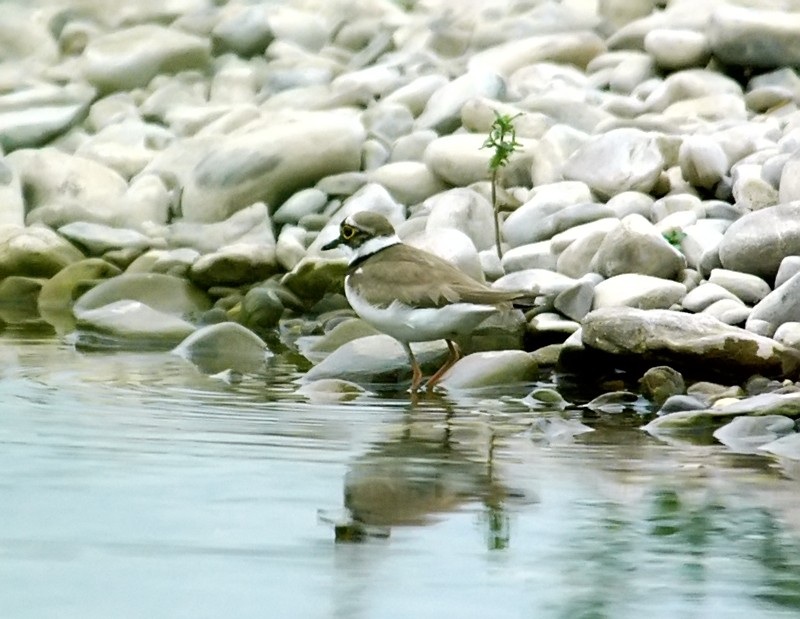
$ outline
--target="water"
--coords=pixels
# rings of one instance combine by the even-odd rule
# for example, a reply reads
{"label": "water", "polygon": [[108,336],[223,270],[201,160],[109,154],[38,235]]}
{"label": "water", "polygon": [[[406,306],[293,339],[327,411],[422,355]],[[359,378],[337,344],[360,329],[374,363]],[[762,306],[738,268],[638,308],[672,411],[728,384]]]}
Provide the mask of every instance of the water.
{"label": "water", "polygon": [[[326,618],[524,617],[549,618],[797,617],[800,612],[800,510],[796,472],[766,457],[733,454],[718,444],[661,443],[640,431],[641,420],[627,414],[584,418],[597,431],[554,445],[529,433],[533,415],[511,398],[489,393],[473,399],[424,399],[412,407],[404,394],[372,395],[347,403],[311,402],[294,395],[297,369],[280,356],[272,359],[266,375],[232,384],[204,376],[170,353],[80,352],[47,332],[7,330],[0,340],[0,617],[18,619],[283,617]],[[345,505],[367,524],[354,527]]]}

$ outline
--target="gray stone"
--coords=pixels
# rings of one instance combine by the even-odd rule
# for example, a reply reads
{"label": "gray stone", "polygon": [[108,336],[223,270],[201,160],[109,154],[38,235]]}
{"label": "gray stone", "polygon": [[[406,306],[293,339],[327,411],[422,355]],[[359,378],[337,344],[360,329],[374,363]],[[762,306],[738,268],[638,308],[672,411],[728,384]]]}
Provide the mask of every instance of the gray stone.
{"label": "gray stone", "polygon": [[284,225],[278,237],[275,250],[277,263],[286,271],[291,271],[306,255],[305,239],[307,234],[306,230],[299,226]]}
{"label": "gray stone", "polygon": [[687,293],[682,302],[682,306],[687,310],[691,312],[700,312],[704,310],[712,304],[722,299],[727,299],[742,302],[734,293],[716,283],[707,282],[701,284]]}
{"label": "gray stone", "polygon": [[35,86],[0,96],[0,147],[8,151],[24,148],[41,146],[76,125],[85,118],[95,93],[93,89],[81,84],[68,84],[64,86],[46,85]]}
{"label": "gray stone", "polygon": [[675,278],[686,265],[685,257],[665,239],[651,223],[639,215],[633,214],[622,219],[617,226],[606,234],[596,253],[592,264],[593,270],[607,277],[611,277],[625,273],[635,273],[668,279]]}
{"label": "gray stone", "polygon": [[770,339],[724,323],[704,314],[689,314],[666,310],[643,310],[631,308],[609,308],[592,311],[582,321],[582,337],[584,345],[612,356],[616,363],[630,363],[641,368],[643,364],[668,365],[685,375],[700,376],[721,376],[728,380],[759,374],[763,376],[793,376],[800,365],[800,354]]}
{"label": "gray stone", "polygon": [[110,250],[128,248],[144,250],[150,247],[154,242],[147,236],[134,230],[119,228],[114,228],[101,224],[96,224],[85,222],[75,222],[59,227],[58,233],[78,246],[84,248],[88,255],[99,256]]}
{"label": "gray stone", "polygon": [[556,124],[548,130],[539,141],[533,153],[532,161],[531,176],[534,187],[555,183],[564,180],[562,172],[566,161],[576,150],[590,139],[587,133],[564,124]]}
{"label": "gray stone", "polygon": [[232,322],[223,322],[202,327],[187,337],[174,349],[173,353],[191,362],[206,374],[216,374],[226,371],[248,374],[262,372],[265,368],[266,357],[270,354],[264,341],[254,333],[242,325]]}
{"label": "gray stone", "polygon": [[709,283],[716,284],[729,291],[744,303],[753,304],[757,303],[764,299],[771,291],[769,284],[758,276],[747,273],[718,268],[711,271],[708,277]]}
{"label": "gray stone", "polygon": [[[662,112],[668,109],[671,105],[683,101],[702,100],[707,97],[722,95],[732,95],[742,100],[742,88],[736,81],[731,78],[708,69],[689,69],[671,74],[647,96],[645,103],[647,110],[653,112]],[[739,158],[729,158],[731,162]]]}
{"label": "gray stone", "polygon": [[370,171],[367,177],[369,182],[377,183],[385,187],[394,198],[402,204],[413,205],[420,203],[434,195],[446,190],[450,187],[439,176],[435,175],[427,165],[421,162],[407,161],[388,163]]}
{"label": "gray stone", "polygon": [[800,349],[800,322],[785,322],[778,327],[773,335],[774,340],[788,347],[796,349]]}
{"label": "gray stone", "polygon": [[21,180],[19,175],[0,155],[0,226],[8,224],[16,226],[24,226],[25,210]]}
{"label": "gray stone", "polygon": [[224,221],[213,223],[201,223],[190,221],[177,221],[169,225],[164,232],[169,246],[175,248],[192,248],[204,253],[211,253],[222,247],[242,243],[258,244],[267,247],[274,247],[275,241],[270,222],[267,207],[264,203],[255,203],[234,213]]}
{"label": "gray stone", "polygon": [[295,393],[302,396],[315,403],[323,402],[345,402],[354,400],[363,395],[369,393],[364,388],[350,381],[332,378],[321,379],[301,385]]}
{"label": "gray stone", "polygon": [[704,308],[703,313],[714,317],[726,324],[743,326],[752,312],[751,308],[743,304],[740,300],[726,299],[719,299]]}
{"label": "gray stone", "polygon": [[647,52],[652,55],[657,65],[661,68],[674,71],[681,69],[704,66],[710,58],[710,45],[708,39],[704,33],[686,29],[663,29],[653,29],[644,36],[644,47]]}
{"label": "gray stone", "polygon": [[444,228],[454,228],[461,231],[469,237],[479,251],[493,247],[495,239],[494,230],[494,215],[490,202],[479,193],[469,188],[453,188],[428,198],[422,206],[430,210],[425,228],[429,232]]}
{"label": "gray stone", "polygon": [[778,190],[763,178],[763,165],[748,163],[740,163],[733,166],[732,171],[732,191],[734,199],[738,205],[745,207],[749,212],[767,208],[778,204],[779,198]]}
{"label": "gray stone", "polygon": [[761,450],[779,457],[794,460],[800,460],[800,433],[792,433],[764,445],[760,446]]}
{"label": "gray stone", "polygon": [[525,291],[534,296],[540,295],[554,298],[563,291],[572,287],[576,283],[574,279],[546,269],[528,269],[508,274],[500,278],[493,283],[491,287],[507,290]]}
{"label": "gray stone", "polygon": [[444,374],[440,383],[447,391],[454,391],[476,389],[529,382],[535,379],[538,369],[537,363],[528,353],[518,350],[502,350],[498,351],[477,352],[466,356],[462,358]]}
{"label": "gray stone", "polygon": [[294,194],[279,207],[272,216],[272,220],[277,224],[283,225],[288,223],[297,224],[305,215],[321,213],[328,201],[327,195],[323,192],[316,188],[307,188],[300,190]]}
{"label": "gray stone", "polygon": [[686,386],[682,375],[674,369],[668,366],[657,366],[647,370],[639,381],[640,389],[643,396],[651,401],[657,406],[661,406],[671,397],[685,393]]}
{"label": "gray stone", "polygon": [[111,303],[76,313],[78,330],[82,333],[78,341],[84,346],[89,346],[93,340],[97,346],[111,346],[143,348],[170,348],[194,331],[194,325],[179,316],[156,309],[139,301],[128,299],[120,299]]}
{"label": "gray stone", "polygon": [[651,219],[652,207],[654,200],[652,197],[644,193],[635,191],[625,191],[610,198],[606,204],[613,212],[616,218],[621,219],[632,214],[639,214],[647,219]]}
{"label": "gray stone", "polygon": [[[443,88],[450,83],[446,76],[434,73],[417,77],[407,84],[401,86],[386,96],[383,100],[388,103],[398,103],[403,105],[417,117],[422,113],[434,93],[446,92]],[[457,93],[453,92],[454,102]],[[456,87],[451,87],[451,90],[456,90]],[[458,107],[456,103],[452,107]],[[441,112],[444,116],[444,108]]]}
{"label": "gray stone", "polygon": [[51,277],[67,266],[84,258],[83,254],[72,245],[48,228],[40,226],[21,227],[8,224],[0,227],[0,279],[13,275],[31,277]]}
{"label": "gray stone", "polygon": [[[571,277],[580,277],[593,271],[594,266],[593,262],[596,254],[607,234],[618,226],[619,220],[612,218],[606,218],[575,227],[554,237],[551,241],[553,252],[557,254],[556,271]],[[562,248],[562,243],[569,240],[569,244]],[[579,230],[581,236],[574,236]]]}
{"label": "gray stone", "polygon": [[725,269],[757,275],[767,281],[773,280],[783,259],[787,256],[800,254],[800,203],[796,202],[771,207],[747,214],[731,224],[720,243],[719,251],[721,262]]}
{"label": "gray stone", "polygon": [[746,328],[762,335],[772,337],[780,325],[787,322],[797,322],[800,318],[800,274],[797,274],[768,294],[756,304],[751,313],[746,324]]}
{"label": "gray stone", "polygon": [[597,282],[591,277],[584,277],[576,281],[573,286],[564,290],[557,295],[554,300],[554,308],[572,320],[579,322],[591,311],[594,299],[594,292]]}
{"label": "gray stone", "polygon": [[153,77],[161,73],[173,73],[193,69],[205,70],[210,64],[210,45],[208,40],[170,28],[149,24],[145,24],[104,34],[89,41],[83,55],[85,77],[92,85],[103,91],[128,90],[147,85]]}
{"label": "gray stone", "polygon": [[[299,189],[310,186],[326,176],[359,168],[364,131],[357,119],[346,113],[334,112],[285,112],[267,120],[246,126],[240,130],[218,138],[212,143],[207,144],[203,155],[191,171],[184,187],[182,198],[183,217],[190,221],[211,222],[223,220],[242,208],[258,201],[264,201],[272,207],[277,206]],[[191,144],[187,142],[183,148],[191,148]]]}
{"label": "gray stone", "polygon": [[726,154],[720,145],[712,137],[703,135],[688,136],[682,141],[679,153],[679,164],[684,178],[690,183],[695,186],[708,189],[716,185],[727,174],[729,167],[729,162]]}
{"label": "gray stone", "polygon": [[275,38],[269,23],[269,16],[267,7],[258,5],[243,7],[223,17],[214,27],[211,34],[214,47],[219,51],[231,51],[241,56],[248,57],[263,53],[266,48]]}
{"label": "gray stone", "polygon": [[780,286],[797,273],[800,272],[800,256],[786,256],[781,262],[777,273],[775,277],[774,287],[776,288]]}
{"label": "gray stone", "polygon": [[635,129],[615,129],[592,138],[587,144],[578,148],[564,164],[563,174],[565,179],[583,181],[600,196],[608,198],[624,191],[634,190],[649,193],[653,188],[665,166],[664,158],[653,137],[642,131]]}
{"label": "gray stone", "polygon": [[800,16],[782,11],[721,5],[714,12],[708,26],[708,33],[712,51],[722,62],[730,65],[763,68],[769,68],[800,65],[800,51],[797,47],[797,33],[800,28]]}
{"label": "gray stone", "polygon": [[593,309],[620,307],[625,307],[645,309],[666,309],[682,301],[686,294],[686,286],[678,282],[647,275],[629,273],[614,276],[599,283],[594,287]]}
{"label": "gray stone", "polygon": [[513,248],[503,254],[502,263],[502,268],[505,273],[509,273],[526,269],[544,269],[555,270],[556,264],[556,258],[551,249],[551,245],[550,241],[543,241],[536,243],[528,244]]}
{"label": "gray stone", "polygon": [[249,242],[240,242],[224,246],[216,251],[198,258],[192,265],[189,272],[189,278],[201,287],[207,288],[212,286],[227,285],[239,286],[263,280],[276,273],[278,269],[275,246],[258,244]]}
{"label": "gray stone", "polygon": [[747,416],[737,417],[725,425],[717,429],[713,434],[716,439],[738,453],[756,453],[760,447],[795,431],[795,423],[793,419],[779,415],[766,415],[755,417]]}

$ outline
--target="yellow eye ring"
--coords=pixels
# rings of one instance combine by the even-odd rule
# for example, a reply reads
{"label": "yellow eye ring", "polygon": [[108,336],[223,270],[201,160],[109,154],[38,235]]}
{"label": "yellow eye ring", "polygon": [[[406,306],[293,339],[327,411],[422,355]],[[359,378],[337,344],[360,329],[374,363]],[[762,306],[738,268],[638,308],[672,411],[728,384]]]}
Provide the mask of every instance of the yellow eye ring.
{"label": "yellow eye ring", "polygon": [[342,226],[341,233],[342,239],[349,240],[355,236],[356,230],[352,226],[346,225]]}

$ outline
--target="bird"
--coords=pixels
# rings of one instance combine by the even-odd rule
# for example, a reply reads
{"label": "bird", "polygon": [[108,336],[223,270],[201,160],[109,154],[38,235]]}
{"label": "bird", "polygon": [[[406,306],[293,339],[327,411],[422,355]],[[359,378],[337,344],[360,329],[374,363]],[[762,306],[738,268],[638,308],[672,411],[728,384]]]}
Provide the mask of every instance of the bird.
{"label": "bird", "polygon": [[416,342],[445,340],[449,351],[448,360],[427,380],[426,389],[430,393],[442,377],[463,355],[455,340],[456,336],[469,333],[501,307],[531,294],[520,291],[494,289],[474,279],[437,255],[402,242],[391,223],[381,214],[371,211],[359,211],[344,218],[339,225],[339,236],[321,247],[324,252],[343,245],[351,254],[344,282],[345,296],[356,314],[379,331],[397,340],[405,350],[412,370],[411,393],[416,394],[424,377],[410,344]]}

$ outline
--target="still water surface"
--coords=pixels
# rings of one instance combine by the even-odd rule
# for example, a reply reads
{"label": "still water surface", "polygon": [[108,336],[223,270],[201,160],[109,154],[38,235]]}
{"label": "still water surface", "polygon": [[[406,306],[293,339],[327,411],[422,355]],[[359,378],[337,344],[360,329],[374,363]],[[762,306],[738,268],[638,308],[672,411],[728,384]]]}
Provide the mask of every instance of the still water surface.
{"label": "still water surface", "polygon": [[[51,334],[11,330],[0,334],[0,618],[171,618],[549,618],[800,617],[800,495],[796,472],[763,456],[734,454],[719,444],[661,443],[640,431],[641,419],[629,414],[582,419],[596,430],[569,440],[547,440],[530,429],[534,414],[513,398],[496,393],[471,397],[424,399],[412,407],[403,393],[373,394],[348,403],[311,402],[295,394],[297,369],[278,356],[270,359],[267,375],[233,384],[204,376],[170,353],[80,352]],[[348,513],[368,524],[351,527]]]}

